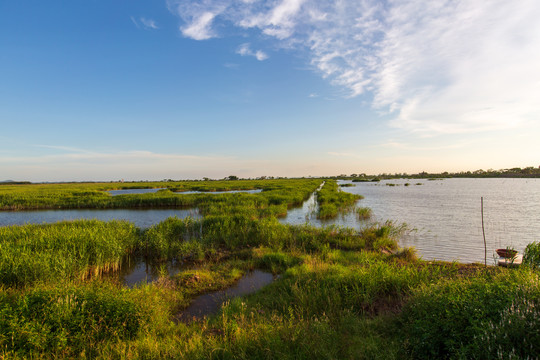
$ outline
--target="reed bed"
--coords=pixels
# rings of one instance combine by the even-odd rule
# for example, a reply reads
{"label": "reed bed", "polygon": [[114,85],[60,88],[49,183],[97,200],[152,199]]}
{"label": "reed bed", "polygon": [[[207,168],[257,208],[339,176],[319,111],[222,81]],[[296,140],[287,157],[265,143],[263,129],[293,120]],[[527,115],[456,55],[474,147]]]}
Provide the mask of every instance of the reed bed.
{"label": "reed bed", "polygon": [[135,250],[138,240],[138,231],[133,224],[122,221],[103,222],[95,220],[80,220],[82,221],[64,222],[55,224],[0,227],[0,284],[12,286],[24,286],[41,281],[56,281],[60,279],[81,279],[98,276],[103,273],[118,270],[125,255]]}

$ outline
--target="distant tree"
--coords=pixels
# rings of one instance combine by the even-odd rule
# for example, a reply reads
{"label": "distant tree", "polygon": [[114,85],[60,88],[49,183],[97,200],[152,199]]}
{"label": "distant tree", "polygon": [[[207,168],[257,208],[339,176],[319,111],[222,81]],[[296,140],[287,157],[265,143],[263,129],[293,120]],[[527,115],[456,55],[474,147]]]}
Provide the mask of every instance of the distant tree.
{"label": "distant tree", "polygon": [[234,175],[231,175],[226,178],[229,180],[236,180],[240,179],[238,177]]}

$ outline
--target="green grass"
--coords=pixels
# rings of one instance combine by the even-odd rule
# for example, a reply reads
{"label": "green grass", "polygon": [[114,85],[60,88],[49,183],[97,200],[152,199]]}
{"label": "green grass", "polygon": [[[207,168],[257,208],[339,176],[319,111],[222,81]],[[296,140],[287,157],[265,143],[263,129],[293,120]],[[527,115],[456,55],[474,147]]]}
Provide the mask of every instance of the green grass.
{"label": "green grass", "polygon": [[372,210],[369,208],[365,207],[361,207],[356,210],[359,218],[363,220],[370,219],[372,215]]}
{"label": "green grass", "polygon": [[540,268],[540,242],[533,242],[529,244],[528,244],[525,250],[523,257],[523,264],[532,268],[535,269],[539,270]]}
{"label": "green grass", "polygon": [[[403,311],[402,320],[407,333],[407,350],[415,359],[450,358],[512,358],[511,354],[515,353],[515,358],[537,357],[540,352],[539,337],[540,322],[538,317],[540,313],[536,306],[540,301],[540,289],[537,275],[527,271],[517,271],[492,274],[487,273],[482,276],[458,281],[444,281],[434,286],[418,289]],[[536,319],[526,327],[522,328],[523,323],[531,320],[510,324],[510,320],[516,312],[529,311],[525,316],[531,316]],[[536,341],[529,344],[527,338]],[[536,330],[532,333],[527,334],[531,330]],[[506,335],[515,337],[509,339]],[[507,330],[500,327],[506,326]]]}
{"label": "green grass", "polygon": [[22,286],[41,281],[57,281],[61,279],[81,279],[98,276],[105,272],[117,270],[125,256],[134,251],[138,241],[138,231],[133,224],[122,221],[103,222],[94,220],[82,220],[70,222],[62,222],[54,224],[0,227],[0,284],[12,286]]}
{"label": "green grass", "polygon": [[84,286],[72,286],[74,285],[46,287],[39,286],[23,293],[16,293],[0,290],[0,356],[27,357],[73,357],[82,355],[91,356],[103,345],[135,338],[140,331],[150,319],[137,304],[128,290],[116,288],[105,283],[99,284],[95,283]]}
{"label": "green grass", "polygon": [[[319,179],[281,179],[279,180],[202,181],[119,183],[80,183],[7,185],[0,187],[0,210],[49,209],[98,208],[137,208],[160,207],[199,207],[206,208],[208,204],[221,201],[230,204],[231,201],[239,203],[250,203],[257,207],[267,207],[271,205],[290,206],[301,204],[323,181]],[[112,196],[105,191],[111,190],[128,189],[135,188],[166,188],[155,193],[141,194],[131,194]],[[205,191],[250,190],[253,189],[263,189],[262,193],[256,194],[223,194],[215,195],[202,193],[182,195],[180,191]]]}
{"label": "green grass", "polygon": [[362,198],[362,196],[341,191],[336,181],[334,180],[327,180],[322,188],[317,193],[317,201],[319,205],[318,218],[323,219],[327,219],[336,217],[341,212],[347,211],[354,205],[356,201]]}

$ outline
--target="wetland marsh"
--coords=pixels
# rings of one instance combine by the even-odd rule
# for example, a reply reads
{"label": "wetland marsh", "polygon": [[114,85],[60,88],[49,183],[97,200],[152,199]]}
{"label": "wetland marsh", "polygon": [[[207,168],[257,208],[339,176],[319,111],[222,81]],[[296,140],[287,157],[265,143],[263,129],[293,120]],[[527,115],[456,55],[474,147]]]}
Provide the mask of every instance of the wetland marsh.
{"label": "wetland marsh", "polygon": [[[538,270],[530,266],[514,269],[418,260],[412,248],[399,248],[404,228],[392,222],[372,223],[364,219],[361,227],[319,226],[341,221],[349,213],[360,219],[354,206],[368,201],[370,193],[344,193],[359,186],[340,188],[334,180],[313,179],[123,184],[64,184],[7,186],[0,189],[0,208],[22,213],[28,209],[83,211],[179,210],[196,209],[198,216],[169,217],[145,226],[124,220],[76,220],[0,227],[0,356],[4,358],[122,358],[187,359],[274,358],[293,359],[312,358],[407,359],[430,358],[496,358],[501,356],[536,357],[540,354],[540,294]],[[154,193],[110,196],[104,192],[119,186],[138,188],[143,186],[160,189]],[[189,191],[263,190],[255,193],[175,194],[178,189]],[[244,285],[251,278],[257,291],[248,295]],[[207,300],[212,303],[211,312],[198,312]],[[195,315],[208,314],[189,322],[177,321]],[[310,225],[301,211],[309,211]],[[373,217],[380,217],[378,210],[374,206]],[[384,191],[401,188],[384,186]]]}

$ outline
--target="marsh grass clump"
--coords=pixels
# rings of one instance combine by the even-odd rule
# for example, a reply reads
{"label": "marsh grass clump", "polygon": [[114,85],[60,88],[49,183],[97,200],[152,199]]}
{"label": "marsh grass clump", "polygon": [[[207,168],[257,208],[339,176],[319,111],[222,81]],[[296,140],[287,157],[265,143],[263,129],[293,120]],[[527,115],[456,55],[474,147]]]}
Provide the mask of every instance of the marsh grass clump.
{"label": "marsh grass clump", "polygon": [[189,217],[184,219],[179,219],[176,217],[171,217],[145,230],[139,245],[139,252],[155,260],[164,260],[176,258],[181,258],[195,253],[199,253],[202,249],[202,245],[198,240],[201,236],[201,227],[199,222]]}
{"label": "marsh grass clump", "polygon": [[95,220],[80,220],[71,222],[62,222],[54,224],[0,227],[0,237],[2,241],[0,249],[0,283],[11,286],[23,286],[40,281],[53,281],[61,279],[68,279],[75,280],[96,277],[104,273],[119,269],[124,257],[134,251],[138,241],[138,230],[133,224],[123,221],[117,221],[103,222]]}
{"label": "marsh grass clump", "polygon": [[393,255],[394,258],[410,263],[415,262],[418,260],[417,250],[413,247],[405,247],[407,248],[402,248],[397,250]]}
{"label": "marsh grass clump", "polygon": [[274,251],[268,248],[260,248],[255,250],[253,256],[256,263],[257,268],[268,270],[274,274],[284,273],[288,268],[295,266],[302,262],[301,257],[287,252],[279,251]]}
{"label": "marsh grass clump", "polygon": [[363,220],[370,219],[372,216],[372,210],[369,208],[365,207],[361,207],[357,209],[357,211],[358,217]]}
{"label": "marsh grass clump", "polygon": [[402,234],[408,229],[406,223],[398,226],[390,221],[384,222],[386,223],[372,225],[362,230],[361,235],[365,242],[365,248],[371,250],[380,250],[384,248],[390,250],[394,250],[398,248],[397,241]]}

